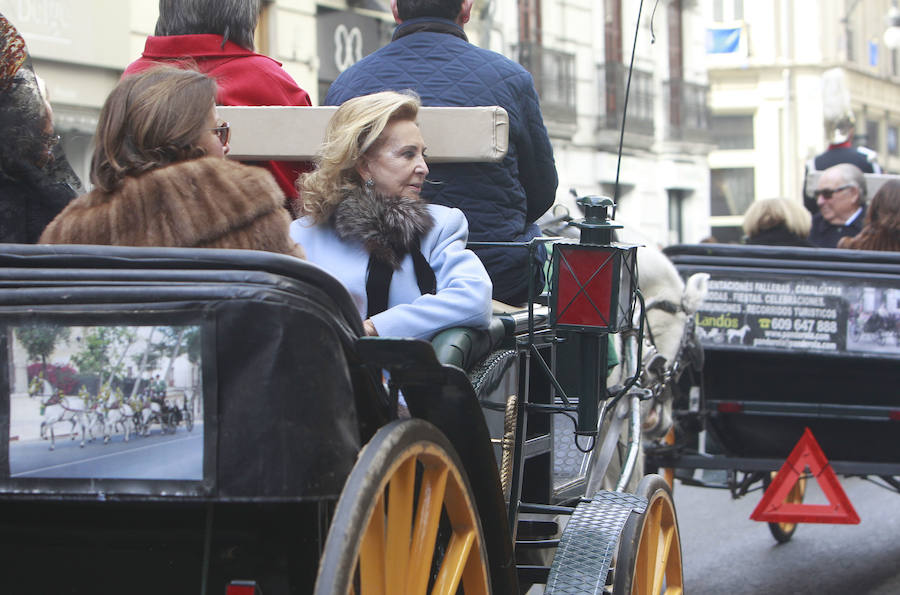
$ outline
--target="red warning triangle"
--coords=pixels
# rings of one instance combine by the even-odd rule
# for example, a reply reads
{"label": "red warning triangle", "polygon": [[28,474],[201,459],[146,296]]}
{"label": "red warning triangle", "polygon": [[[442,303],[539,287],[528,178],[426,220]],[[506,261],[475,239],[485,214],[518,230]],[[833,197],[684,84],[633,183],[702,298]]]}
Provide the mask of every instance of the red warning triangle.
{"label": "red warning triangle", "polygon": [[[766,491],[750,518],[757,521],[783,523],[801,523],[860,524],[860,519],[811,431],[807,427],[803,435],[794,448]],[[818,483],[830,504],[824,505],[790,503],[785,501],[791,490],[801,477],[807,467]]]}

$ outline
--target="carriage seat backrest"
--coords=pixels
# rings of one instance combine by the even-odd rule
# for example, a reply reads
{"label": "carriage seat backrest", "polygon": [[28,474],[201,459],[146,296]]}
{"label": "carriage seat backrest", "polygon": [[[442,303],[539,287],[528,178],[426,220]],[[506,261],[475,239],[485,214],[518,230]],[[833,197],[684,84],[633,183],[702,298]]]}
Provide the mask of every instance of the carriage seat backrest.
{"label": "carriage seat backrest", "polygon": [[[315,157],[323,142],[326,126],[337,107],[266,107],[217,107],[219,117],[229,122],[232,132],[229,157],[238,160],[260,160],[275,159],[308,161]],[[449,162],[498,162],[505,156],[508,148],[509,120],[507,112],[499,106],[476,107],[424,107],[420,109],[418,120],[428,151],[427,159],[430,163]]]}
{"label": "carriage seat backrest", "polygon": [[[76,245],[27,245],[5,244],[0,252],[0,278],[3,282],[3,289],[0,293],[0,306],[10,306],[40,299],[50,304],[55,299],[64,299],[51,292],[53,287],[68,288],[72,291],[77,287],[114,301],[117,286],[114,282],[158,288],[159,294],[146,293],[146,301],[165,300],[170,293],[178,300],[178,292],[191,293],[191,282],[199,284],[208,279],[227,288],[229,275],[233,277],[235,283],[257,272],[255,283],[284,291],[287,285],[295,292],[315,291],[318,299],[326,300],[340,315],[341,323],[359,335],[362,329],[356,307],[343,285],[335,278],[319,267],[292,257],[273,253],[247,250]],[[176,278],[190,282],[176,287],[172,284]],[[25,292],[16,289],[30,289]]]}
{"label": "carriage seat backrest", "polygon": [[[230,158],[244,160],[281,159],[288,160],[310,160],[315,157],[323,141],[327,124],[337,107],[281,107],[267,106],[263,107],[217,107],[219,116],[229,122],[232,129]],[[509,119],[506,110],[497,106],[473,107],[424,107],[419,110],[418,121],[427,147],[428,163],[476,162],[498,162],[505,156],[508,148]],[[501,339],[504,333],[503,322],[495,320],[491,330],[479,331],[465,328],[447,329],[435,337],[434,344],[439,361],[466,369],[485,356]]]}

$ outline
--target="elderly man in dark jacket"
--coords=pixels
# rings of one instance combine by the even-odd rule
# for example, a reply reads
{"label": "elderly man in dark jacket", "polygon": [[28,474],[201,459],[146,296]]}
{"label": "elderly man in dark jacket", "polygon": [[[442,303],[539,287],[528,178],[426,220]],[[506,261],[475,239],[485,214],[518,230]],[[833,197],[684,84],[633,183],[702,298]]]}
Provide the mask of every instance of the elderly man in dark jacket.
{"label": "elderly man in dark jacket", "polygon": [[[392,0],[392,10],[398,24],[391,42],[344,71],[330,87],[325,104],[338,105],[353,97],[385,90],[415,89],[425,106],[502,106],[508,112],[510,121],[509,151],[501,163],[434,164],[422,195],[431,202],[461,209],[469,219],[470,241],[526,242],[541,233],[534,222],[553,204],[558,181],[551,144],[543,121],[532,77],[522,66],[497,53],[486,50],[469,43],[462,27],[470,18],[472,0]],[[526,302],[528,289],[528,250],[522,247],[476,248],[493,281],[495,299],[514,304]],[[535,279],[540,283],[543,277],[538,268]]]}
{"label": "elderly man in dark jacket", "polygon": [[863,173],[856,165],[842,163],[826,169],[819,179],[815,195],[820,212],[813,216],[809,239],[812,244],[819,247],[835,248],[842,238],[855,236],[861,231],[865,217],[866,182]]}

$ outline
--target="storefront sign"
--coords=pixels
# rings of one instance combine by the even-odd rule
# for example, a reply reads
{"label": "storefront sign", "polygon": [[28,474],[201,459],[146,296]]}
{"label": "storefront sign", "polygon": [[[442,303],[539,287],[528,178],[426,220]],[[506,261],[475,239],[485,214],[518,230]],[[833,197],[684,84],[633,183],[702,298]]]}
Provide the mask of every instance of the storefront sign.
{"label": "storefront sign", "polygon": [[122,69],[135,57],[129,55],[129,31],[123,24],[129,23],[129,3],[118,0],[94,0],[90,2],[75,2],[71,0],[0,0],[0,12],[15,26],[25,39],[30,55],[37,58]]}
{"label": "storefront sign", "polygon": [[318,13],[317,18],[318,52],[320,63],[319,78],[323,81],[331,82],[342,72],[364,57],[384,45],[389,41],[393,25],[375,18],[367,17],[350,12],[329,11]]}

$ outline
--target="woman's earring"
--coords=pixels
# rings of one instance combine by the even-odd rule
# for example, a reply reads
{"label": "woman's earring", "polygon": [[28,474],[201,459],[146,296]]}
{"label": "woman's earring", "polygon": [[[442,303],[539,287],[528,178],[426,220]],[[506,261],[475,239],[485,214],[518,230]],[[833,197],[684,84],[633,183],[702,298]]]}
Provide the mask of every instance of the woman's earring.
{"label": "woman's earring", "polygon": [[365,182],[365,184],[366,188],[370,190],[374,188],[375,184],[375,182],[373,178],[368,178]]}

